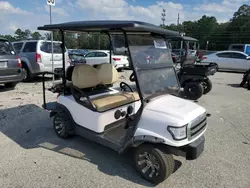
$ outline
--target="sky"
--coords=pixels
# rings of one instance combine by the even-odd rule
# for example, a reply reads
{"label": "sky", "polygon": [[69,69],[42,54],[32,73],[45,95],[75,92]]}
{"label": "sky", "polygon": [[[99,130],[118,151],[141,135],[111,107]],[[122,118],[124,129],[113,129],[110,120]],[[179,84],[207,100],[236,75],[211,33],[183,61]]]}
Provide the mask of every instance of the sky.
{"label": "sky", "polygon": [[[204,15],[211,16],[215,16],[219,22],[223,22],[228,21],[242,4],[249,4],[250,0],[169,0],[171,1],[163,0],[55,0],[56,6],[52,8],[52,23],[57,23],[71,21],[96,20],[97,19],[101,20],[105,19],[120,20],[131,20],[144,21],[158,25],[162,23],[161,17],[162,9],[166,10],[166,19],[165,24],[177,23],[178,12],[180,16],[180,23],[184,21],[190,20],[192,21],[200,19]],[[0,0],[0,23],[1,25],[0,34],[13,34],[18,27],[23,30],[28,29],[32,31],[36,31],[37,27],[45,24],[49,24],[50,20],[49,15],[49,7],[46,0],[13,0],[5,1]]]}

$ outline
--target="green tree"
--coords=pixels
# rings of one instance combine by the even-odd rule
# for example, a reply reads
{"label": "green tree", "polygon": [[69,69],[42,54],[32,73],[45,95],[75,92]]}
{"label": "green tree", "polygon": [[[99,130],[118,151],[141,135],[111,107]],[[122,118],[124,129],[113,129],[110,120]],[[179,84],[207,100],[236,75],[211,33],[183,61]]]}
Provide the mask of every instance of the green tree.
{"label": "green tree", "polygon": [[249,33],[250,35],[249,29],[250,31],[250,6],[248,5],[242,5],[234,14],[232,19],[229,21],[231,21],[230,24],[227,29],[227,32],[229,36],[229,40],[233,43],[248,43],[250,42]]}
{"label": "green tree", "polygon": [[41,38],[41,34],[39,32],[35,32],[31,34],[32,38],[37,40]]}
{"label": "green tree", "polygon": [[27,39],[31,37],[32,36],[32,32],[28,29],[27,29],[24,31],[25,35],[26,40]]}
{"label": "green tree", "polygon": [[0,35],[0,38],[4,38],[10,41],[10,42],[14,42],[16,39],[16,38],[10,35]]}
{"label": "green tree", "polygon": [[15,33],[15,38],[18,40],[23,40],[27,39],[27,34],[19,28],[15,31],[14,35]]}

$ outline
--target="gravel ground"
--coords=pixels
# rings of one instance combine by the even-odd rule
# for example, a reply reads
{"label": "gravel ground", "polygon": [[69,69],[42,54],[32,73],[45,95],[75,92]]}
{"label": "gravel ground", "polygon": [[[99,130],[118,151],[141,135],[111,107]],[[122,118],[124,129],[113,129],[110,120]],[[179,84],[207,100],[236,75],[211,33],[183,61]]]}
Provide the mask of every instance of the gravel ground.
{"label": "gravel ground", "polygon": [[[20,83],[15,90],[7,91],[3,88],[0,88],[0,186],[6,188],[11,187],[54,187],[152,187],[152,185],[141,179],[132,167],[129,155],[118,156],[116,153],[106,148],[90,142],[79,137],[68,140],[59,139],[55,134],[52,127],[52,123],[47,112],[41,108],[42,100],[42,82],[38,80],[34,83]],[[218,73],[211,78],[213,82],[213,90],[198,101],[199,104],[205,107],[211,116],[208,120],[209,125],[205,134],[206,138],[205,150],[201,157],[194,161],[186,161],[176,156],[176,171],[164,182],[156,187],[189,188],[200,188],[211,187],[250,188],[250,124],[249,126],[250,119],[249,113],[250,107],[250,91],[236,86],[241,82],[242,74],[224,73]],[[53,101],[56,97],[54,94],[47,92],[48,101]]]}

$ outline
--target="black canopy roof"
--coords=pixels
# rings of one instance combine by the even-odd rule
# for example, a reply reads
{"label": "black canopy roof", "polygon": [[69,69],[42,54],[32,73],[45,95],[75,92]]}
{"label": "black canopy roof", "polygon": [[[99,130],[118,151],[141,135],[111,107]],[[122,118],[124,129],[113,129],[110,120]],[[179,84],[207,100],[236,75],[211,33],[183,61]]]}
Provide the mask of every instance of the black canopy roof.
{"label": "black canopy roof", "polygon": [[38,30],[46,30],[50,31],[57,30],[85,32],[103,32],[111,30],[116,30],[123,29],[124,31],[131,32],[151,32],[169,36],[177,36],[180,34],[177,32],[165,29],[162,28],[152,24],[143,22],[137,21],[107,20],[96,20],[94,21],[82,21],[70,22],[55,24],[50,25],[46,25],[39,27],[38,26]]}
{"label": "black canopy roof", "polygon": [[186,36],[169,36],[171,37],[167,37],[171,40],[181,40],[190,41],[194,41],[198,42],[198,40],[194,38]]}

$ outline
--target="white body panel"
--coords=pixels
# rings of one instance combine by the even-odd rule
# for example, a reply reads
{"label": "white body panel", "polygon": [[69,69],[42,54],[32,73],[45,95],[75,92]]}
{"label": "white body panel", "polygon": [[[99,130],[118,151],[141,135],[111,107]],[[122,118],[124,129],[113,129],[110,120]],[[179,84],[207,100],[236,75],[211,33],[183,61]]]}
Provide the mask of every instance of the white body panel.
{"label": "white body panel", "polygon": [[244,70],[242,71],[247,70],[250,68],[250,61],[245,59],[233,59],[231,66],[232,69],[237,70]]}
{"label": "white body panel", "polygon": [[134,136],[144,135],[148,135],[157,137],[163,139],[167,145],[176,146],[176,147],[186,145],[194,141],[198,138],[204,133],[206,129],[201,132],[200,135],[196,135],[194,139],[189,140],[188,138],[183,140],[179,141],[174,140],[170,134],[167,129],[168,126],[180,127],[184,125],[188,124],[195,119],[206,112],[205,108],[202,107],[193,102],[183,99],[170,95],[164,95],[151,101],[144,109],[136,131]]}
{"label": "white body panel", "polygon": [[[70,112],[75,122],[79,125],[83,127],[93,131],[97,133],[102,133],[107,125],[108,125],[122,119],[122,116],[121,118],[117,120],[114,118],[114,114],[117,109],[119,109],[122,111],[127,111],[128,106],[132,106],[134,110],[133,114],[137,112],[140,106],[141,102],[139,101],[136,102],[132,104],[125,105],[116,109],[113,109],[105,112],[99,113],[100,112],[95,112],[77,103],[73,97],[74,96],[59,96],[58,100],[57,102],[67,107],[67,108]],[[101,95],[96,95],[89,98],[92,98]],[[116,93],[117,91],[113,91],[109,93]]]}
{"label": "white body panel", "polygon": [[[154,99],[151,101],[144,107],[143,112],[136,131],[134,136],[146,135],[158,137],[163,139],[167,145],[176,146],[181,146],[186,145],[192,142],[200,137],[204,133],[206,129],[197,135],[193,139],[189,139],[189,138],[179,141],[174,140],[171,134],[168,132],[167,128],[170,124],[170,126],[180,127],[189,123],[188,128],[191,122],[201,115],[207,111],[202,107],[193,102],[170,95],[167,94]],[[136,113],[140,107],[141,103],[140,101],[130,104],[108,111],[101,113],[92,111],[81,105],[75,102],[74,98],[71,96],[60,96],[57,102],[67,107],[76,123],[81,126],[97,133],[102,133],[106,126],[117,121],[123,118],[117,120],[114,118],[114,114],[117,109],[125,110],[126,112],[128,106],[131,105],[135,108],[133,113]],[[120,92],[112,89],[109,93],[113,93]],[[91,96],[91,98],[97,96]]]}

